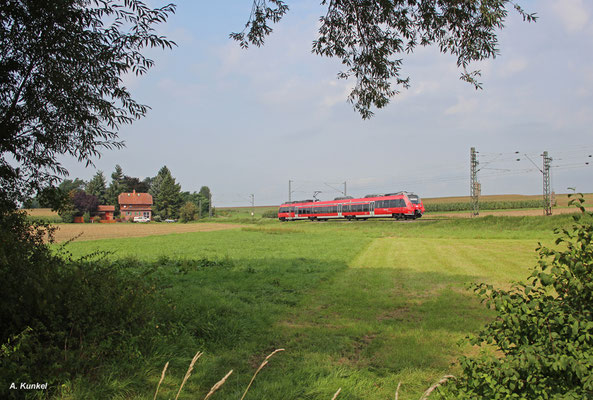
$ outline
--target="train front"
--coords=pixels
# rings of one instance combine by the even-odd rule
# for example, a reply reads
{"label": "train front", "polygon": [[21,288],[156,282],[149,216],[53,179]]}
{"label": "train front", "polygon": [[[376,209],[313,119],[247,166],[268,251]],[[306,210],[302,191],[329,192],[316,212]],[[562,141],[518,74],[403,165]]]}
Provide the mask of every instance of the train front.
{"label": "train front", "polygon": [[421,218],[425,211],[425,209],[421,200],[419,196],[415,194],[408,194],[408,198],[412,204],[414,208],[414,214],[415,218]]}
{"label": "train front", "polygon": [[278,210],[278,219],[281,221],[285,221],[294,219],[294,206],[292,206],[292,203],[285,203],[280,206]]}

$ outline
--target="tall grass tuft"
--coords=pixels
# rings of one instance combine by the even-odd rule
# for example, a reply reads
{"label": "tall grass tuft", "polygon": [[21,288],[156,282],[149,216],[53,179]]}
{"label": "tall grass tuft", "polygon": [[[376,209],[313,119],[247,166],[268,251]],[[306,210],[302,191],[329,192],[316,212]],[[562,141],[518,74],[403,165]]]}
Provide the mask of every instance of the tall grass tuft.
{"label": "tall grass tuft", "polygon": [[175,400],[177,400],[180,394],[183,387],[189,378],[196,362],[201,356],[203,353],[199,351],[198,351],[193,358],[190,364],[182,382],[180,386],[177,394],[175,398]]}
{"label": "tall grass tuft", "polygon": [[452,375],[447,375],[427,389],[423,395],[420,400],[424,400],[428,399],[429,395],[437,388],[445,383],[449,380],[452,379],[457,379]]}
{"label": "tall grass tuft", "polygon": [[157,386],[153,400],[156,400],[160,386],[164,379],[167,368],[168,368],[169,362],[167,362],[164,367],[162,372],[161,377]]}
{"label": "tall grass tuft", "polygon": [[229,376],[233,373],[233,370],[230,370],[222,379],[213,386],[209,392],[205,397],[204,400],[206,400],[212,396],[226,381]]}
{"label": "tall grass tuft", "polygon": [[339,388],[336,392],[332,398],[332,400],[336,400],[341,391],[341,388]]}
{"label": "tall grass tuft", "polygon": [[267,356],[258,368],[249,383],[241,399],[242,400],[244,399],[255,378],[260,371],[268,363],[269,359],[277,353],[286,350],[284,349],[277,349]]}

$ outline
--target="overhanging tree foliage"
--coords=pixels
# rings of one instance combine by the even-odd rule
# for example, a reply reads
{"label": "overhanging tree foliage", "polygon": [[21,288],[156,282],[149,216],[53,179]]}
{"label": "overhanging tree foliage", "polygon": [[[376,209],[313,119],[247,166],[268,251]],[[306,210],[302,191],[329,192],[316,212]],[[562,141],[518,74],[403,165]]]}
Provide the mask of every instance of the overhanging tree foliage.
{"label": "overhanging tree foliage", "polygon": [[118,128],[145,115],[148,107],[135,101],[122,81],[122,76],[129,73],[143,75],[154,63],[142,54],[142,50],[150,47],[171,48],[175,43],[155,33],[155,26],[165,21],[176,8],[171,4],[153,9],[138,0],[5,0],[0,5],[0,186],[3,203],[10,205],[46,185],[55,182],[58,176],[68,173],[57,160],[57,155],[68,154],[87,164],[104,149],[117,148],[124,144],[117,137]]}
{"label": "overhanging tree foliage", "polygon": [[[403,55],[412,53],[417,46],[436,45],[442,53],[449,53],[457,57],[457,66],[462,69],[461,79],[472,84],[477,88],[482,87],[477,79],[481,72],[468,70],[470,63],[495,57],[499,53],[497,31],[503,28],[510,7],[515,8],[525,21],[535,21],[536,16],[525,12],[516,2],[508,0],[338,0],[322,0],[321,4],[327,6],[327,13],[320,18],[319,36],[313,43],[312,52],[322,56],[340,58],[346,69],[338,74],[339,78],[346,79],[351,77],[355,79],[355,85],[348,98],[364,119],[373,116],[372,107],[381,108],[388,104],[391,97],[397,94],[401,88],[409,88],[410,79],[401,75]],[[288,10],[287,2],[280,0],[253,0],[252,11],[243,31],[229,35],[245,48],[251,45],[263,46],[265,37],[273,31],[269,24],[278,23]]]}

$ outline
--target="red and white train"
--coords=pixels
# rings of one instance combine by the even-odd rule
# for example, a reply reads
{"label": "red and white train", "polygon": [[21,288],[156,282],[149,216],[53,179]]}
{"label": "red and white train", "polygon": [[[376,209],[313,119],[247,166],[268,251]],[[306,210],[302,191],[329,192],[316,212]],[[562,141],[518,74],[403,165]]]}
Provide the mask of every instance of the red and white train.
{"label": "red and white train", "polygon": [[419,196],[413,193],[405,192],[383,194],[368,195],[363,198],[339,197],[331,201],[321,201],[307,200],[287,202],[281,205],[278,212],[278,217],[280,221],[303,220],[355,219],[364,220],[371,218],[415,219],[421,217],[425,211],[423,204]]}

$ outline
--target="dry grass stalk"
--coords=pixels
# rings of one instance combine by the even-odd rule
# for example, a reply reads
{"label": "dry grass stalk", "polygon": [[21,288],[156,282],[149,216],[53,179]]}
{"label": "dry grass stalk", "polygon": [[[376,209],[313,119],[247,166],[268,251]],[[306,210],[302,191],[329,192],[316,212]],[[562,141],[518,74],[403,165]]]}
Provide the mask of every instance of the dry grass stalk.
{"label": "dry grass stalk", "polygon": [[338,396],[341,391],[341,389],[340,387],[334,395],[332,399],[333,400],[335,400]]}
{"label": "dry grass stalk", "polygon": [[254,380],[257,375],[260,371],[268,362],[271,357],[277,353],[286,350],[284,349],[276,349],[270,354],[266,357],[262,363],[258,368],[249,383],[243,395],[240,400],[244,399]]}
{"label": "dry grass stalk", "polygon": [[205,400],[206,400],[210,397],[225,383],[227,379],[233,372],[233,370],[230,370],[221,380],[214,385],[204,399]]}
{"label": "dry grass stalk", "polygon": [[395,394],[395,400],[398,400],[399,398],[399,392],[401,385],[401,380],[398,384]]}
{"label": "dry grass stalk", "polygon": [[446,375],[439,381],[433,385],[428,389],[426,391],[423,395],[420,400],[426,400],[431,393],[438,387],[445,383],[450,379],[455,379],[455,377],[451,375]]}
{"label": "dry grass stalk", "polygon": [[167,362],[164,367],[162,374],[155,393],[154,398],[153,400],[156,400],[160,386],[163,380],[164,380],[165,374],[169,364],[169,362]]}
{"label": "dry grass stalk", "polygon": [[198,351],[193,358],[190,364],[182,382],[180,386],[177,394],[175,398],[175,400],[177,400],[183,387],[189,378],[193,369],[194,365],[199,358],[203,353],[199,351]]}

